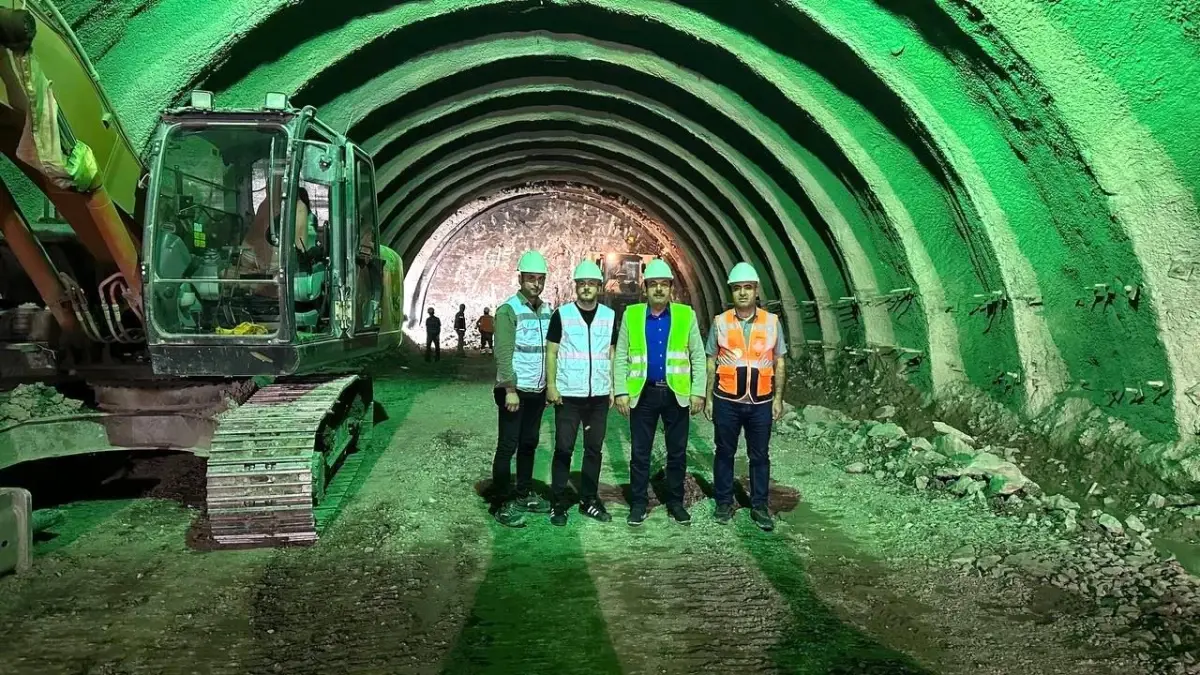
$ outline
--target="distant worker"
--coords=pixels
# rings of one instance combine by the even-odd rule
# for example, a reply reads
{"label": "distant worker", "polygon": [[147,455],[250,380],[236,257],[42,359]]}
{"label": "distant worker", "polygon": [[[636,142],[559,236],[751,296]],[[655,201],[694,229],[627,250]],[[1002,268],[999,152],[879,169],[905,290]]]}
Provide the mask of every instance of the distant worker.
{"label": "distant worker", "polygon": [[476,327],[480,334],[481,342],[481,351],[485,353],[493,352],[493,339],[495,327],[494,319],[490,312],[489,308],[484,307],[482,316],[477,320]]}
{"label": "distant worker", "polygon": [[750,477],[751,520],[762,530],[771,531],[774,525],[768,507],[770,473],[769,446],[772,424],[783,416],[786,345],[778,316],[757,307],[759,276],[750,264],[743,262],[734,266],[727,279],[734,307],[715,318],[707,342],[707,377],[709,384],[705,404],[705,416],[713,421],[715,433],[715,453],[713,473],[714,517],[720,524],[728,523],[733,518],[733,480],[734,462],[740,435],[745,431]]}
{"label": "distant worker", "polygon": [[[544,258],[538,251],[526,251],[518,262],[519,291],[498,307],[495,316],[495,360],[497,372],[494,395],[499,417],[498,441],[493,463],[492,494],[495,520],[508,527],[524,527],[524,512],[545,513],[549,511],[549,503],[531,490],[535,450],[539,442],[540,428],[546,403],[545,350],[551,311],[539,296],[546,284],[547,266]],[[512,486],[512,461],[516,454],[516,485]]]}
{"label": "distant worker", "polygon": [[630,304],[623,314],[614,360],[615,407],[630,420],[631,442],[630,466],[631,502],[627,522],[631,526],[640,526],[647,516],[651,450],[659,419],[663,422],[667,452],[666,475],[668,492],[667,507],[669,515],[679,524],[690,525],[691,517],[683,503],[689,416],[702,412],[706,387],[704,344],[692,307],[671,301],[674,277],[670,266],[662,259],[653,259],[646,267],[643,279],[649,303]]}
{"label": "distant worker", "polygon": [[567,525],[569,507],[564,498],[579,428],[582,424],[584,449],[578,509],[580,513],[602,522],[611,522],[611,517],[598,495],[599,479],[609,409],[612,405],[612,363],[617,334],[614,310],[598,301],[602,277],[599,267],[591,261],[583,261],[574,270],[576,301],[560,306],[551,316],[547,337],[547,402],[555,406],[555,449],[552,465],[552,489],[551,523],[557,526]]}
{"label": "distant worker", "polygon": [[[435,316],[435,310],[431,306],[428,310],[428,315],[425,321],[426,331],[426,342],[425,361],[435,360],[440,362],[440,340],[441,322],[439,317]],[[435,358],[432,354],[436,354]]]}
{"label": "distant worker", "polygon": [[465,316],[466,308],[465,304],[460,304],[459,310],[455,316],[454,323],[454,328],[457,335],[457,352],[460,356],[464,354],[465,350],[466,318]]}

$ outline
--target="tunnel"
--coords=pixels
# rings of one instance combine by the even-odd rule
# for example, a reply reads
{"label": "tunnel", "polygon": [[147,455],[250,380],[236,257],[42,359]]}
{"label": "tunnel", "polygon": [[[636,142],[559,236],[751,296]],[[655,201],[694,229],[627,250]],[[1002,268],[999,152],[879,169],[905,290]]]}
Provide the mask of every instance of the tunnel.
{"label": "tunnel", "polygon": [[[903,371],[908,382],[934,398],[1034,420],[1078,437],[1099,410],[1106,439],[1166,477],[1200,479],[1193,446],[1200,421],[1200,365],[1190,338],[1200,324],[1193,270],[1198,234],[1187,135],[1193,58],[1165,60],[1194,46],[1193,12],[1140,5],[1134,14],[1160,59],[1112,43],[1125,24],[1102,11],[1086,17],[1061,5],[1033,10],[1020,3],[773,2],[747,5],[695,2],[328,3],[309,0],[297,3],[230,3],[205,10],[212,21],[198,28],[175,3],[63,2],[63,11],[88,49],[132,137],[144,143],[160,109],[179,102],[191,89],[210,89],[221,106],[257,106],[265,91],[282,90],[361,144],[375,158],[383,235],[406,262],[407,314],[420,315],[429,289],[455,282],[438,258],[454,250],[452,218],[511,219],[515,205],[471,217],[480,202],[535,183],[542,193],[566,195],[586,190],[672,238],[672,254],[686,268],[700,314],[715,314],[724,304],[723,276],[739,260],[763,269],[763,299],[777,306],[792,354],[805,353],[817,364],[861,360]],[[490,275],[514,266],[520,250],[512,245]],[[500,290],[474,304],[501,302]]]}
{"label": "tunnel", "polygon": [[[416,351],[398,377],[437,378],[437,369],[420,360],[426,311],[444,317],[442,350],[454,340],[449,318],[463,305],[470,324],[514,294],[520,254],[539,249],[550,263],[545,297],[556,306],[575,297],[570,272],[577,262],[664,259],[677,271],[676,300],[692,306],[704,329],[730,305],[727,275],[741,261],[759,270],[761,304],[778,316],[787,348],[792,403],[928,435],[954,429],[978,448],[1023,447],[1031,477],[1103,511],[1123,487],[1142,490],[1129,514],[1159,499],[1184,515],[1194,539],[1200,504],[1200,162],[1200,7],[1186,0],[1083,3],[1018,0],[213,0],[61,0],[57,5],[86,50],[135,147],[147,147],[162,110],[183,104],[193,90],[211,91],[218,107],[257,108],[267,92],[283,92],[362,147],[374,161],[381,238],[403,261],[405,330]],[[818,611],[812,624],[835,635],[807,671],[795,633],[781,657],[737,610],[755,606],[762,616],[801,612],[811,591],[782,594],[768,612],[752,594],[731,593],[714,613],[744,639],[723,656],[710,652],[682,614],[707,611],[673,595],[663,629],[677,650],[625,659],[635,638],[559,639],[593,670],[545,656],[551,637],[531,648],[502,626],[491,633],[476,622],[501,624],[526,583],[548,594],[591,568],[565,563],[534,581],[538,548],[499,541],[509,534],[472,532],[463,540],[491,539],[502,583],[474,598],[492,613],[465,619],[476,640],[437,672],[967,672],[967,646],[926,626],[905,639],[866,609],[872,561],[831,592],[857,608],[857,628]],[[310,556],[267,567],[252,621],[275,632],[263,644],[281,649],[305,629],[293,613],[317,611],[312,597],[285,604],[291,580],[336,584],[338,561]],[[489,359],[442,368],[479,381],[477,439],[435,408],[468,394],[397,389],[386,405],[421,411],[440,450],[495,442]],[[429,550],[402,557],[426,576],[412,612],[451,621],[459,578]],[[362,546],[340,552],[348,570],[380,592],[333,600],[399,607],[406,577],[376,568]],[[548,611],[563,625],[541,626],[535,610],[511,610],[533,630],[595,634],[629,629],[638,612],[588,613],[575,625],[562,607]],[[767,586],[795,588],[802,556],[788,548],[746,546]],[[1164,642],[1164,660],[1127,662],[1148,672],[1198,672],[1196,625]],[[336,655],[339,645],[365,650],[366,639],[327,628],[311,633],[348,672],[418,672]],[[367,541],[421,521],[378,494],[377,514],[352,521]],[[1061,672],[1049,636],[1024,654],[975,672]],[[937,613],[930,600],[894,600],[881,584],[875,603],[898,616]],[[621,585],[592,568],[596,606],[621,605]],[[812,522],[797,538],[828,551],[852,546]],[[1000,584],[978,551],[963,554],[975,584]],[[1052,573],[1016,604],[1055,606]],[[250,665],[302,673],[313,667],[274,654]],[[545,554],[568,559],[600,538],[590,533]],[[716,585],[738,584],[717,563],[696,573]],[[669,585],[673,562],[653,559],[645,574]],[[836,476],[893,474],[896,467],[867,464]],[[421,505],[437,510],[438,491],[422,483]],[[883,654],[884,642],[935,667]],[[650,591],[627,590],[648,613]],[[432,636],[410,654],[437,653]],[[408,649],[386,651],[394,664],[410,657]],[[610,439],[606,453],[627,452]]]}

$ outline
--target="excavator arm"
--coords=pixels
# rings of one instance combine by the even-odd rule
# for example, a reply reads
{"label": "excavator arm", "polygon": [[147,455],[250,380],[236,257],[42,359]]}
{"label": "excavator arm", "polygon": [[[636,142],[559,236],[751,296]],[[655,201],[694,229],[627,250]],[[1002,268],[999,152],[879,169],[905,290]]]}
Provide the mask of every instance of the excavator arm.
{"label": "excavator arm", "polygon": [[0,193],[0,228],[11,250],[64,330],[71,331],[81,327],[91,339],[106,342],[131,333],[120,326],[122,312],[111,305],[121,301],[140,318],[140,227],[134,219],[138,186],[145,169],[99,82],[97,73],[65,20],[49,0],[23,0],[17,9],[0,9],[0,150],[38,187],[66,220],[105,278],[97,292],[105,321],[97,321],[88,308],[88,294],[78,287],[78,282],[57,270],[18,211],[7,185]]}

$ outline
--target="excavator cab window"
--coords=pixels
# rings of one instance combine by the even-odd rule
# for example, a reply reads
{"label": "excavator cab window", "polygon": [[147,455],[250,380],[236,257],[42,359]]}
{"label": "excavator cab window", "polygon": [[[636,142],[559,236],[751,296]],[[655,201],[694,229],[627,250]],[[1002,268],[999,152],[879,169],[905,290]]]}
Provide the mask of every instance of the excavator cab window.
{"label": "excavator cab window", "polygon": [[191,335],[277,335],[280,315],[280,242],[294,230],[281,215],[291,209],[295,219],[303,219],[305,231],[312,209],[289,182],[287,161],[288,135],[282,126],[265,124],[239,125],[178,125],[166,135],[161,153],[152,235],[149,283],[152,318],[159,333]]}
{"label": "excavator cab window", "polygon": [[355,227],[347,229],[350,241],[347,249],[354,252],[355,286],[354,290],[355,306],[355,330],[358,334],[379,329],[382,291],[382,263],[379,246],[379,228],[377,219],[374,174],[373,166],[368,157],[355,148]]}
{"label": "excavator cab window", "polygon": [[330,308],[332,296],[329,290],[333,268],[329,236],[331,230],[341,231],[345,226],[337,226],[344,214],[340,192],[335,189],[342,164],[341,149],[317,129],[309,127],[300,146],[301,161],[298,199],[305,205],[305,217],[295,220],[292,278],[295,323],[298,339],[303,340],[330,334],[332,327]]}

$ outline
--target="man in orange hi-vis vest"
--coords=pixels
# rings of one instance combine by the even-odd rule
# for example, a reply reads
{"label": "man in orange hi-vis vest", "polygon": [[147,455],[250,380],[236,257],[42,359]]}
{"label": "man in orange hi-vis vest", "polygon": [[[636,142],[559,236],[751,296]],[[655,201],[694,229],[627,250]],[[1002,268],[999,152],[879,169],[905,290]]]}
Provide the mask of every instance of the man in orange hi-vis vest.
{"label": "man in orange hi-vis vest", "polygon": [[707,344],[707,362],[708,386],[704,413],[714,424],[716,449],[713,468],[714,516],[719,523],[728,523],[733,517],[733,480],[734,460],[741,431],[745,430],[750,473],[751,519],[763,531],[773,530],[773,520],[768,509],[770,471],[769,446],[772,424],[783,416],[786,345],[778,317],[757,306],[759,278],[751,264],[741,262],[732,269],[728,279],[734,306],[714,319]]}

